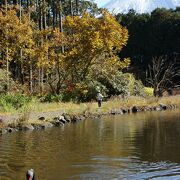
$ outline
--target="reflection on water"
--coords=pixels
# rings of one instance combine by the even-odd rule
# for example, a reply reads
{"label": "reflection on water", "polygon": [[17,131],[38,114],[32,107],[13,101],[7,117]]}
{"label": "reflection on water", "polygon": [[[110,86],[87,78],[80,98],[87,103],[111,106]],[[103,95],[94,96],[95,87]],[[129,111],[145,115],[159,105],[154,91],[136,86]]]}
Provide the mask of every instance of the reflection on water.
{"label": "reflection on water", "polygon": [[69,124],[61,128],[54,128],[43,131],[23,132],[19,132],[5,135],[0,137],[0,180],[21,180],[25,179],[25,173],[27,169],[31,168],[35,169],[37,179],[49,180],[72,179],[128,179],[180,179],[180,156],[179,152],[180,148],[180,111],[167,111],[165,112],[154,112],[142,113],[131,115],[104,117],[102,119],[88,120],[75,124]]}

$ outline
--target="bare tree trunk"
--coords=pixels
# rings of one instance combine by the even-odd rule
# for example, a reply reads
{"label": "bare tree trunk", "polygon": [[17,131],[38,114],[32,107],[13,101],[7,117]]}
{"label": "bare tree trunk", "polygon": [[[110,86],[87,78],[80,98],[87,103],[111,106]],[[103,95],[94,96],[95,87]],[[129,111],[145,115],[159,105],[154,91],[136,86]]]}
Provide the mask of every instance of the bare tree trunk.
{"label": "bare tree trunk", "polygon": [[9,91],[9,61],[8,52],[9,50],[7,46],[6,49],[6,75],[7,81],[7,85],[6,90],[8,94]]}
{"label": "bare tree trunk", "polygon": [[31,95],[33,92],[33,76],[32,63],[30,61],[30,70],[29,74],[30,72],[29,79],[30,93]]}

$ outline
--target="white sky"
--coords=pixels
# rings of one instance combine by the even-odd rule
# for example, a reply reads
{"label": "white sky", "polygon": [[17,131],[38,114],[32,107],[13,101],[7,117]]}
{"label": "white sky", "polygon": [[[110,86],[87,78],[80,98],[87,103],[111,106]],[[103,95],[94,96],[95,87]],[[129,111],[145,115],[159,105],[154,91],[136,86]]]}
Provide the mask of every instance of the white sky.
{"label": "white sky", "polygon": [[100,8],[102,6],[104,5],[110,1],[111,0],[94,0]]}

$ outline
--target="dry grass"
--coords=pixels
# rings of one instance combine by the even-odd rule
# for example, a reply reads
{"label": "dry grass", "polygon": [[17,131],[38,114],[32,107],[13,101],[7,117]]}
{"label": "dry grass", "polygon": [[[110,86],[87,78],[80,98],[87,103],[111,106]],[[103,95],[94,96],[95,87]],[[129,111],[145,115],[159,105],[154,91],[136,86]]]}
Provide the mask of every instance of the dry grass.
{"label": "dry grass", "polygon": [[113,109],[125,108],[129,108],[133,106],[155,106],[160,104],[161,103],[168,105],[166,104],[175,104],[179,106],[180,106],[180,95],[176,95],[178,96],[172,96],[159,98],[153,97],[146,98],[140,97],[130,97],[126,99],[118,98],[113,99],[103,103],[101,108],[98,108],[97,102],[84,103],[76,104],[71,102],[67,103],[38,103],[32,108],[32,112],[44,112],[61,110],[64,112],[71,114],[79,114],[89,112],[89,113],[108,112]]}

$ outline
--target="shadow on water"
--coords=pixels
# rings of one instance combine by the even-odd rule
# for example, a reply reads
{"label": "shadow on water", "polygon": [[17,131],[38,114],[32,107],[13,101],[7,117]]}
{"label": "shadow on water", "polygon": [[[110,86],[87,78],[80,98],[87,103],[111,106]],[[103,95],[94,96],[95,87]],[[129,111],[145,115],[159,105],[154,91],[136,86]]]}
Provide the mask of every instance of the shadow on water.
{"label": "shadow on water", "polygon": [[0,137],[0,180],[17,180],[25,179],[25,173],[28,168],[35,168],[37,179],[49,180],[72,179],[121,179],[180,179],[180,157],[179,153],[180,145],[180,111],[167,111],[165,112],[157,112],[141,113],[133,115],[112,116],[94,120],[87,120],[73,125],[69,124],[61,128],[53,128],[43,131],[19,132],[5,135]]}

